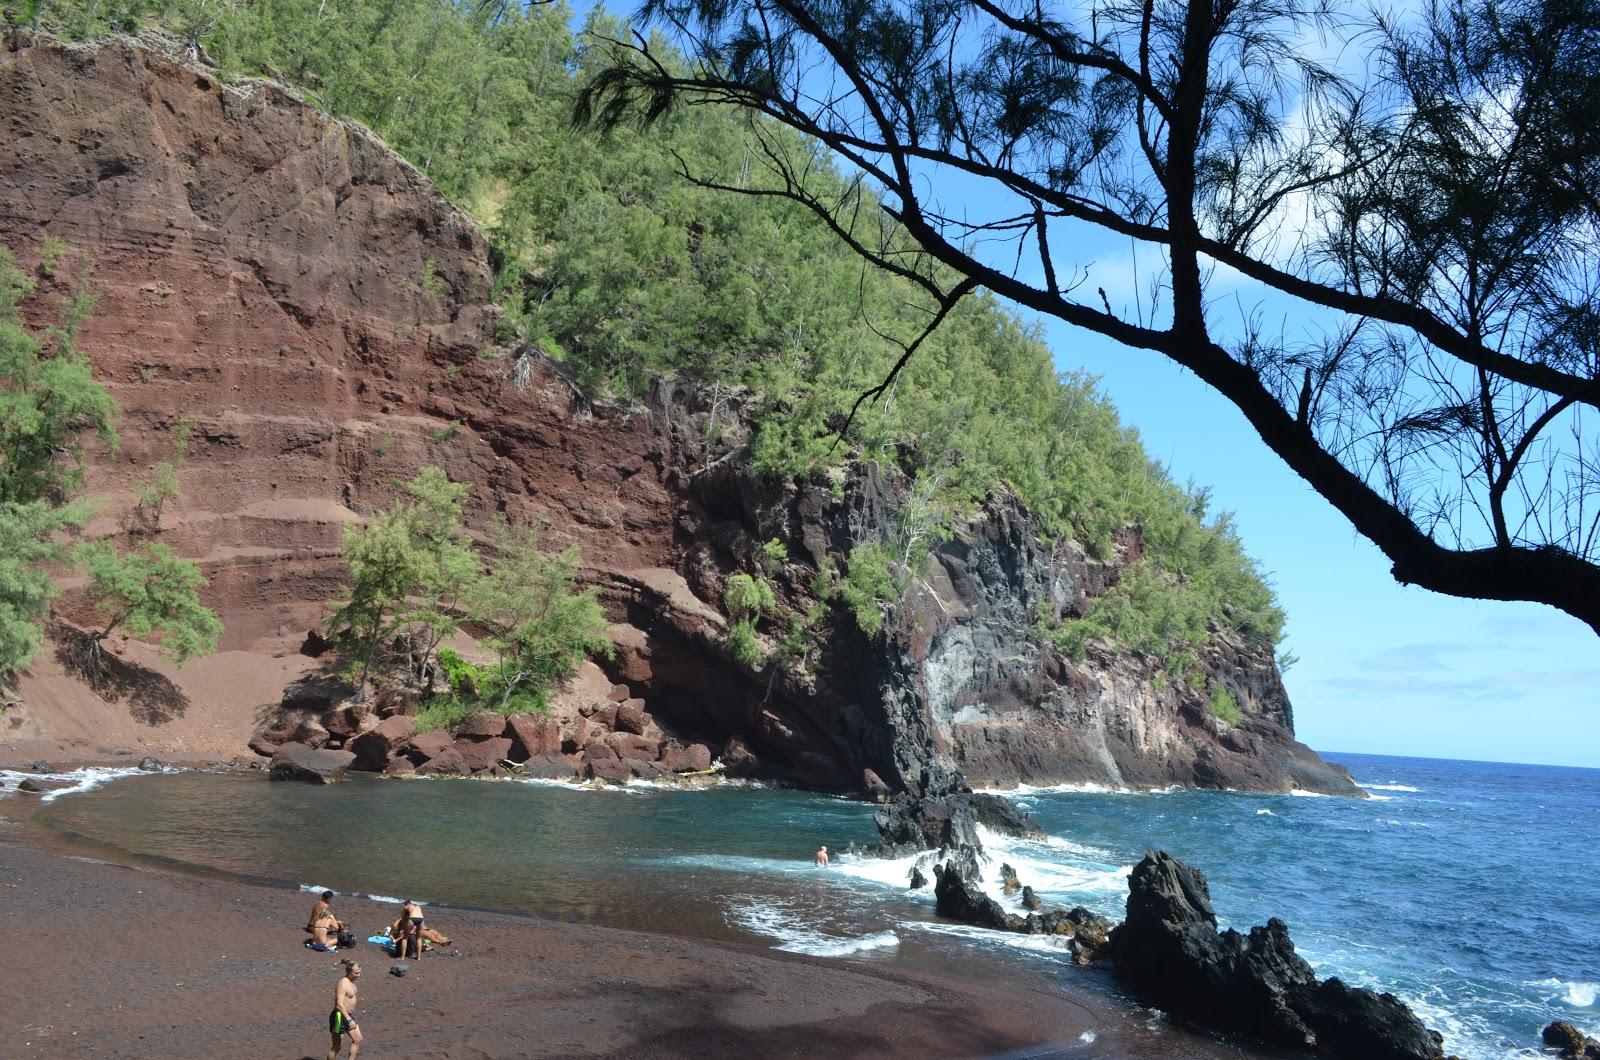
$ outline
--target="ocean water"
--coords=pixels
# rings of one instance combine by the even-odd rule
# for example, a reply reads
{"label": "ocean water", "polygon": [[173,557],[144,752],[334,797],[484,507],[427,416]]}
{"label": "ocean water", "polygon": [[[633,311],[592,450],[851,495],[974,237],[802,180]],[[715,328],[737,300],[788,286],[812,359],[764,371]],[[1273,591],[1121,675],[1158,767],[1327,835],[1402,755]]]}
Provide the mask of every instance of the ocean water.
{"label": "ocean water", "polygon": [[[98,849],[245,876],[381,897],[522,912],[609,925],[747,941],[837,959],[929,963],[975,960],[1030,976],[1078,974],[1053,940],[989,932],[937,919],[931,892],[906,889],[913,860],[878,860],[837,853],[875,838],[870,807],[847,800],[748,785],[683,791],[643,786],[593,791],[555,784],[355,781],[331,789],[201,773],[124,776],[116,771],[85,771],[37,812],[48,826]],[[1565,1019],[1600,1037],[1600,893],[1594,871],[1600,844],[1600,770],[1331,754],[1374,796],[1368,800],[1223,792],[1026,789],[1004,793],[1033,813],[1050,837],[1043,844],[987,837],[993,893],[1004,860],[1050,904],[1083,905],[1119,919],[1129,870],[1146,848],[1161,847],[1205,871],[1222,925],[1245,929],[1275,915],[1287,921],[1299,952],[1323,975],[1398,994],[1445,1037],[1446,1049],[1471,1060],[1538,1056],[1537,1033],[1551,1019]],[[837,854],[827,872],[810,865],[819,842]],[[0,795],[20,776],[0,773]]]}

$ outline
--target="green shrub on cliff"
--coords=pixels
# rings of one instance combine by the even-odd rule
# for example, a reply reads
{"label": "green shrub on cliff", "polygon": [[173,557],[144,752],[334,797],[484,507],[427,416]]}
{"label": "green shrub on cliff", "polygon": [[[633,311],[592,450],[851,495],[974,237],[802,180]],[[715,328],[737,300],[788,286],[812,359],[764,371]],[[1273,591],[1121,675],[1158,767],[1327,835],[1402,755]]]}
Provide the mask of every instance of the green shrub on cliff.
{"label": "green shrub on cliff", "polygon": [[608,623],[598,601],[598,589],[577,589],[579,554],[576,545],[556,554],[543,551],[537,528],[501,522],[492,527],[496,554],[487,572],[473,583],[466,596],[466,608],[475,624],[487,631],[486,643],[498,654],[498,662],[485,673],[478,696],[487,706],[505,713],[545,709],[550,689],[572,675],[589,654],[611,655],[613,647],[605,633]]}
{"label": "green shrub on cliff", "polygon": [[207,584],[196,563],[176,556],[166,545],[153,541],[129,552],[119,552],[112,543],[103,540],[80,544],[75,550],[75,558],[86,574],[85,596],[106,624],[91,635],[96,643],[119,629],[137,638],[153,638],[167,656],[180,663],[215,652],[223,626],[214,613],[200,603],[198,590]]}
{"label": "green shrub on cliff", "polygon": [[437,644],[457,628],[460,599],[478,574],[478,564],[461,523],[461,505],[470,488],[452,480],[440,469],[428,466],[406,485],[407,496],[374,517],[364,526],[346,525],[341,553],[351,575],[350,598],[335,611],[328,623],[333,640],[355,659],[352,676],[358,688],[364,688],[382,643],[404,631],[411,646],[411,671],[427,673]]}
{"label": "green shrub on cliff", "polygon": [[1212,689],[1210,696],[1210,708],[1212,713],[1221,720],[1230,725],[1236,725],[1240,721],[1241,715],[1238,699],[1227,687],[1217,683]]}
{"label": "green shrub on cliff", "polygon": [[[1079,540],[1094,556],[1111,557],[1116,534],[1137,524],[1147,539],[1137,584],[1115,591],[1063,637],[1127,637],[1125,647],[1171,632],[1179,650],[1210,628],[1230,629],[1261,645],[1277,639],[1283,616],[1225,520],[1212,519],[1154,463],[1088,378],[1058,374],[1039,334],[985,294],[967,298],[922,347],[892,391],[860,408],[842,445],[834,444],[846,410],[863,390],[878,383],[928,317],[915,288],[896,276],[868,270],[803,208],[786,200],[730,194],[683,181],[682,168],[711,182],[758,191],[773,186],[763,149],[808,160],[809,190],[826,202],[860,202],[859,217],[875,217],[868,191],[824,162],[814,146],[784,130],[763,125],[759,144],[744,117],[699,106],[669,116],[647,133],[623,127],[604,137],[570,127],[576,87],[608,61],[601,37],[626,36],[626,26],[597,7],[576,35],[564,3],[513,7],[421,0],[255,0],[224,11],[200,42],[229,74],[272,72],[335,113],[364,121],[480,220],[491,242],[504,338],[559,356],[587,389],[625,398],[641,394],[662,374],[749,388],[755,429],[746,457],[762,474],[799,479],[853,458],[894,464],[922,482],[939,469],[931,498],[947,512],[967,512],[995,487],[1009,486],[1025,500],[1047,534]],[[129,9],[92,0],[55,0],[48,11],[78,36],[102,32]],[[185,33],[179,5],[156,0],[140,16]],[[1147,607],[1156,612],[1131,623],[1122,612]]]}
{"label": "green shrub on cliff", "polygon": [[[36,287],[17,266],[8,249],[0,246],[0,682],[29,664],[42,640],[42,623],[57,592],[48,571],[69,558],[60,535],[87,519],[88,505],[71,499],[82,486],[83,436],[94,432],[109,448],[116,445],[117,408],[111,396],[92,376],[89,363],[73,346],[76,330],[92,306],[85,270],[55,326],[35,332],[22,320],[21,307]],[[42,249],[53,276],[64,248],[58,242]]]}

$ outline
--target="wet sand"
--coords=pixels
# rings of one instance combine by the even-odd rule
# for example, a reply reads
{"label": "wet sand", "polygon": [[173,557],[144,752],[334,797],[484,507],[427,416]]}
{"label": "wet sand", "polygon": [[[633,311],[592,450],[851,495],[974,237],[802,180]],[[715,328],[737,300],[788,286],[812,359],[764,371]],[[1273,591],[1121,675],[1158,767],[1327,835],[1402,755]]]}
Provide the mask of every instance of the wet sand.
{"label": "wet sand", "polygon": [[[353,952],[363,967],[357,1016],[367,1038],[363,1057],[682,1056],[1022,1056],[1235,1058],[1252,1054],[1182,1031],[1107,997],[1038,980],[983,981],[849,960],[814,958],[734,943],[688,939],[482,912],[440,909],[434,919],[455,944],[414,963],[404,979],[387,974],[394,960],[364,941]],[[313,897],[294,890],[89,859],[24,823],[29,804],[7,799],[0,825],[0,915],[10,956],[0,964],[0,1056],[322,1057],[330,1044],[325,1025],[340,967],[336,957],[304,949],[302,929]],[[341,896],[334,908],[361,935],[394,916],[388,905]]]}

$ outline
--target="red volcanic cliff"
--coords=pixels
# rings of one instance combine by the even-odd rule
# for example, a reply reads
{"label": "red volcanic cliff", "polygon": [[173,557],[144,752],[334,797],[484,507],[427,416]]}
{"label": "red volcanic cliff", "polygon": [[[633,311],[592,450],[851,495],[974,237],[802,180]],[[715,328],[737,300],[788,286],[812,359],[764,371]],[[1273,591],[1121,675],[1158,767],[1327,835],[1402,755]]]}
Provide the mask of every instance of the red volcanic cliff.
{"label": "red volcanic cliff", "polygon": [[[95,532],[130,533],[134,487],[169,450],[169,428],[185,416],[194,424],[180,495],[161,513],[161,540],[200,563],[211,583],[204,596],[225,622],[224,662],[191,663],[194,709],[129,728],[108,704],[104,727],[47,660],[24,686],[26,729],[4,735],[64,739],[68,714],[85,751],[131,730],[145,746],[230,751],[242,747],[256,716],[305,665],[295,651],[341,591],[340,527],[386,505],[415,470],[432,463],[473,486],[468,519],[478,528],[494,510],[546,523],[551,544],[580,544],[588,578],[603,588],[621,651],[611,670],[677,732],[729,748],[749,766],[817,785],[859,790],[870,772],[894,789],[918,790],[937,765],[992,783],[1073,781],[1350,790],[1348,782],[1293,739],[1289,705],[1269,656],[1219,641],[1206,655],[1213,676],[1237,694],[1245,719],[1226,727],[1185,687],[1154,682],[1143,660],[1100,655],[1077,667],[1027,635],[1038,604],[1069,612],[1116,577],[1115,568],[1045,548],[1018,501],[998,496],[936,551],[922,584],[889,613],[884,634],[867,639],[835,608],[812,666],[757,674],[722,651],[722,585],[766,539],[785,541],[792,561],[772,577],[784,601],[803,608],[818,563],[891,526],[901,493],[893,473],[847,468],[843,498],[826,479],[802,485],[755,482],[727,457],[743,436],[737,424],[712,451],[694,392],[664,386],[644,409],[591,404],[547,364],[496,347],[486,243],[472,222],[366,130],[324,115],[273,83],[228,84],[127,41],[90,48],[14,39],[0,57],[0,239],[25,267],[36,266],[46,236],[66,240],[72,253],[27,307],[37,322],[47,321],[86,259],[100,300],[79,341],[126,412],[119,453],[93,452],[88,487],[105,500]],[[69,590],[58,610],[82,618]]]}

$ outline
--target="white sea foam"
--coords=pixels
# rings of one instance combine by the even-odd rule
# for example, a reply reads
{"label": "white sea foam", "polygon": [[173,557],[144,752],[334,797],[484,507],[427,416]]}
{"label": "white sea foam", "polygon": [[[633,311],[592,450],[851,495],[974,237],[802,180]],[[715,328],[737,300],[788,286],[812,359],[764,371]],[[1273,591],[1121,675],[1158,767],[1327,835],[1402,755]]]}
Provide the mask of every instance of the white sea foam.
{"label": "white sea foam", "polygon": [[1262,808],[1255,811],[1256,815],[1275,816],[1277,815],[1270,809]]}
{"label": "white sea foam", "polygon": [[1046,794],[1078,794],[1082,793],[1103,794],[1136,794],[1141,793],[1132,789],[1091,782],[1076,782],[1056,785],[1035,785],[1020,783],[1012,788],[979,788],[974,790],[980,793],[1010,798],[1023,798]]}
{"label": "white sea foam", "polygon": [[1301,789],[1291,789],[1288,794],[1294,797],[1327,798],[1336,797],[1322,792],[1317,792]]}
{"label": "white sea foam", "polygon": [[1357,781],[1358,786],[1370,791],[1386,791],[1412,793],[1416,793],[1421,790],[1415,787],[1396,783],[1384,784],[1370,784]]}
{"label": "white sea foam", "polygon": [[1600,984],[1580,981],[1567,981],[1548,977],[1529,984],[1547,993],[1551,1000],[1576,1008],[1593,1008],[1600,997]]}
{"label": "white sea foam", "polygon": [[[148,772],[135,767],[111,767],[93,766],[66,771],[47,773],[0,770],[0,798],[15,795],[17,786],[24,780],[31,779],[55,782],[66,782],[69,786],[55,789],[41,794],[38,799],[42,803],[48,803],[63,795],[86,793],[115,780]],[[163,767],[162,772],[180,772],[175,768]]]}
{"label": "white sea foam", "polygon": [[898,947],[900,938],[892,929],[857,936],[834,934],[821,930],[806,914],[810,906],[803,912],[795,907],[798,901],[756,897],[751,895],[734,895],[725,915],[735,926],[775,941],[774,949],[817,956],[836,957],[873,950]]}
{"label": "white sea foam", "polygon": [[1097,1033],[1091,1030],[1080,1033],[1078,1040],[1086,1044],[1093,1044],[1097,1039]]}
{"label": "white sea foam", "polygon": [[[298,891],[306,893],[320,894],[326,891],[331,891],[338,895],[368,900],[383,904],[403,905],[408,900],[379,894],[354,891],[341,892],[334,888],[322,885],[302,882],[298,886]],[[410,899],[413,903],[419,906],[428,906],[430,902],[420,899]]]}
{"label": "white sea foam", "polygon": [[1070,945],[1059,936],[1047,935],[1034,935],[997,931],[991,928],[948,922],[902,921],[895,926],[900,930],[920,931],[960,938],[976,942],[1001,946],[1005,948],[1053,958],[1070,957]]}

